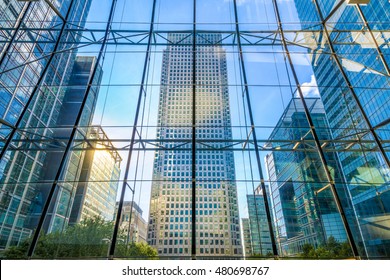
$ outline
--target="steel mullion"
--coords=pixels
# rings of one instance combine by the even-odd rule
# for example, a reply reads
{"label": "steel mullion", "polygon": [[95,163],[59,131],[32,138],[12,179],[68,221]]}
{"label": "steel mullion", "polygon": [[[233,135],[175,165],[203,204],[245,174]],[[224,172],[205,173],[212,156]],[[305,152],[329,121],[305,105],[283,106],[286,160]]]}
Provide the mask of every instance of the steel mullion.
{"label": "steel mullion", "polygon": [[156,4],[156,0],[153,0],[153,4],[152,11],[148,42],[145,57],[143,71],[137,104],[132,134],[130,142],[128,155],[121,193],[118,205],[118,210],[116,216],[115,222],[112,239],[109,250],[109,257],[110,259],[114,258],[117,236],[119,231],[119,227],[121,218],[127,183],[129,175],[131,161],[132,155],[134,148],[136,129],[138,121],[141,104],[143,93],[144,95],[144,88],[145,84],[148,65],[150,59],[152,35],[154,28],[154,23]]}
{"label": "steel mullion", "polygon": [[[105,41],[106,43],[109,33],[109,29],[111,28],[111,24],[113,17],[117,0],[113,0],[110,11],[109,17],[106,28],[105,36],[97,58],[91,75],[88,81],[88,83],[80,108],[76,118],[75,124],[73,128],[65,149],[53,183],[50,190],[47,198],[44,205],[39,221],[34,233],[33,238],[28,251],[28,257],[31,258],[35,250],[45,218],[49,209],[50,204],[53,197],[67,160],[67,156],[71,148],[72,143],[76,133],[78,129],[77,128],[81,120],[85,105],[90,93],[90,91],[93,86],[93,82],[98,72],[99,63],[102,58],[104,54],[104,50],[106,46]],[[72,0],[66,15],[66,20],[68,20],[72,10],[74,1],[76,0]],[[65,21],[64,25],[67,23]]]}
{"label": "steel mullion", "polygon": [[0,67],[1,67],[3,63],[5,58],[9,52],[15,40],[28,13],[28,11],[32,3],[33,2],[29,2],[24,5],[23,10],[19,18],[18,19],[16,26],[13,28],[11,28],[15,30],[13,35],[12,36],[10,41],[7,40],[7,44],[6,48],[2,51],[2,56],[0,59]]}
{"label": "steel mullion", "polygon": [[326,24],[329,20],[342,5],[344,4],[345,0],[340,0],[340,1],[333,9],[328,15],[322,22],[322,24]]}
{"label": "steel mullion", "polygon": [[192,54],[193,54],[192,61],[192,150],[191,148],[192,154],[192,204],[191,206],[192,210],[192,214],[191,218],[192,226],[191,258],[196,260],[196,40],[197,36],[196,31],[197,33],[196,26],[196,0],[193,0],[193,28],[192,33],[193,31]]}
{"label": "steel mullion", "polygon": [[[240,34],[238,18],[237,5],[236,0],[233,1],[234,7],[235,21],[235,25],[237,37],[237,44],[239,51],[239,55],[241,67],[242,75],[244,80],[244,84],[245,94],[247,102],[250,121],[252,130],[253,130],[252,134],[254,143],[257,143],[257,140],[255,127],[250,99],[245,67],[242,48]],[[263,193],[264,203],[265,209],[272,246],[272,250],[275,258],[277,258],[278,254],[276,245],[276,241],[272,225],[272,219],[271,215],[270,206],[268,202],[267,192],[264,181],[265,182],[260,158],[258,144],[254,145],[257,163],[258,171],[259,172],[261,188]],[[255,202],[256,212],[257,214],[257,207]],[[261,238],[260,241],[261,244]]]}
{"label": "steel mullion", "polygon": [[390,124],[390,118],[387,119],[382,122],[378,124],[374,127],[372,128],[375,130],[380,129],[380,128],[389,124]]}
{"label": "steel mullion", "polygon": [[[83,43],[78,42],[76,47],[71,47],[59,50],[60,51],[54,51],[54,50],[47,54],[33,60],[28,61],[9,69],[1,71],[0,75],[17,69],[33,63],[47,58],[48,56],[50,60],[51,55],[59,54],[72,51],[76,49],[78,49],[92,45],[96,45],[99,44],[99,46],[102,42],[103,38],[95,42]],[[33,42],[37,44],[40,42],[38,41],[31,41],[19,42],[18,40],[18,43],[26,43]],[[73,43],[72,41],[71,46],[75,45],[74,41]],[[45,41],[42,42],[45,43],[49,43],[51,42]],[[65,42],[61,42],[59,43],[65,44]],[[106,43],[107,46],[110,43]]]}
{"label": "steel mullion", "polygon": [[[329,32],[325,24],[323,24],[324,33],[326,37],[331,54],[335,61],[351,94],[358,107],[361,114],[373,137],[375,142],[378,147],[383,158],[387,166],[390,170],[390,161],[385,151],[384,150],[382,145],[375,130],[371,124],[365,111],[359,99],[358,98],[356,93],[347,75],[344,70],[337,54],[334,48],[332,40],[331,40]],[[324,18],[318,4],[318,0],[313,0],[321,20]]]}
{"label": "steel mullion", "polygon": [[295,70],[295,67],[291,58],[288,46],[285,40],[282,24],[278,5],[276,0],[273,0],[275,12],[277,19],[278,27],[280,31],[282,42],[294,79],[298,91],[299,97],[303,105],[306,117],[309,124],[311,132],[315,141],[318,153],[322,164],[335,201],[337,207],[339,212],[353,253],[355,258],[359,258],[359,253],[356,245],[348,222],[342,205],[336,189],[335,182],[332,176],[328,167],[327,161],[318,136],[314,124],[307,106],[297,74]]}
{"label": "steel mullion", "polygon": [[57,8],[48,0],[44,0],[44,1],[55,13],[65,24],[66,20],[61,14]]}
{"label": "steel mullion", "polygon": [[[276,38],[279,32],[275,31],[274,32],[267,30],[262,30],[258,31],[239,31],[242,37],[258,38],[258,40],[254,42],[249,41],[245,39],[249,43],[241,42],[241,46],[250,46],[259,45],[263,46],[274,45],[283,45]],[[147,45],[147,42],[143,43],[147,36],[135,42],[128,39],[128,43],[120,42],[121,39],[127,39],[133,37],[140,36],[144,34],[148,34],[148,31],[132,30],[120,30],[116,29],[111,31],[118,36],[111,40],[106,45]],[[70,28],[66,28],[66,32],[73,33],[79,33],[84,32],[84,35],[80,34],[81,37],[85,39],[85,41],[80,41],[80,44],[98,44],[102,43],[96,38],[95,34],[104,33],[104,29],[92,29]],[[235,46],[235,42],[223,43],[226,39],[236,35],[235,32],[227,31],[198,31],[198,34],[211,33],[227,34],[227,36],[222,39],[220,45],[225,46]],[[20,30],[34,32],[45,31],[49,32],[60,31],[62,28],[20,28]],[[167,30],[161,30],[152,32],[152,36],[157,36],[165,40],[168,39],[160,34],[169,34],[174,33],[177,31]],[[362,30],[353,29],[348,31],[342,30],[334,30],[331,32],[339,34],[337,36],[344,34],[350,36],[350,32],[362,32]],[[307,33],[311,34],[318,31],[308,30],[286,30],[285,34]],[[18,43],[48,43],[50,42],[37,39],[39,40],[17,40]],[[168,43],[157,43],[154,39],[153,41],[152,46],[166,46]],[[332,44],[343,45],[350,44],[350,42],[335,42]],[[184,30],[179,33],[186,33],[190,36],[192,34],[192,30]],[[15,30],[15,27],[11,28],[3,28],[4,31],[11,32]],[[10,40],[2,39],[0,43],[8,43]],[[191,42],[179,45],[191,46]],[[85,35],[86,31],[93,37],[91,38]],[[286,39],[287,44],[292,44],[294,43]],[[71,44],[67,42],[62,42],[63,45]],[[206,45],[202,43],[198,43],[197,46]],[[268,43],[261,43],[265,41]]]}
{"label": "steel mullion", "polygon": [[378,40],[376,40],[371,28],[370,27],[364,14],[359,4],[357,4],[355,5],[359,13],[359,14],[363,21],[365,26],[369,32],[372,39],[375,45],[375,47],[377,51],[381,61],[383,65],[384,66],[388,76],[390,76],[390,69],[382,52],[377,41]]}
{"label": "steel mullion", "polygon": [[[71,2],[65,18],[67,20],[63,24],[59,34],[53,50],[49,57],[49,58],[44,68],[40,74],[40,76],[30,95],[28,100],[25,105],[17,121],[14,126],[14,128],[9,135],[7,140],[5,144],[0,153],[0,162],[2,161],[5,154],[11,144],[12,140],[20,125],[32,101],[37,93],[40,86],[44,79],[52,61],[58,48],[60,44],[60,40],[64,32],[66,25],[71,13],[70,12],[72,7],[75,0]],[[0,75],[5,72],[4,70]]]}

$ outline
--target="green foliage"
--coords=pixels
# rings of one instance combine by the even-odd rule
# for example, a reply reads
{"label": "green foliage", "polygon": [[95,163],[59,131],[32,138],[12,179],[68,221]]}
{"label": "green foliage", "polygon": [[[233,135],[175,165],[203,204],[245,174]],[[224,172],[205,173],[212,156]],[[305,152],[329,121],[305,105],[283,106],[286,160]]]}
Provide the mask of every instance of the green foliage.
{"label": "green foliage", "polygon": [[[102,217],[95,217],[84,220],[76,225],[68,227],[64,232],[55,232],[48,234],[42,234],[35,249],[34,258],[47,259],[65,258],[66,259],[89,259],[104,258],[108,255],[109,244],[112,237],[113,227],[113,223],[105,221]],[[146,243],[135,243],[125,244],[126,236],[120,231],[117,239],[116,252],[115,257],[128,258],[157,258],[157,251]],[[11,247],[3,252],[4,258],[9,259],[25,259],[28,248],[31,240],[26,240],[18,246]]]}
{"label": "green foliage", "polygon": [[300,256],[305,259],[343,259],[350,258],[353,256],[348,242],[339,243],[336,239],[332,236],[328,238],[326,243],[320,246],[316,249],[313,245],[309,244],[304,244]]}
{"label": "green foliage", "polygon": [[265,254],[254,254],[246,257],[246,259],[267,259],[274,258],[274,256],[272,252],[268,252],[264,255]]}

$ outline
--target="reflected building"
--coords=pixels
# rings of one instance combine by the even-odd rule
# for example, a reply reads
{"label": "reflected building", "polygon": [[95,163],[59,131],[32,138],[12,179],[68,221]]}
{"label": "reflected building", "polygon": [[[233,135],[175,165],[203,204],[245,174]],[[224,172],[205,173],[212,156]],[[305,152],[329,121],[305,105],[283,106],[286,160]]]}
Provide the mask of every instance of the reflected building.
{"label": "reflected building", "polygon": [[[341,65],[338,65],[330,54],[332,50],[325,34],[320,28],[305,37],[305,45],[309,47],[309,54],[315,75],[333,139],[338,140],[355,140],[357,144],[346,147],[345,151],[337,152],[346,183],[345,188],[351,195],[354,213],[347,213],[353,229],[354,237],[358,244],[360,256],[370,258],[389,258],[390,252],[390,170],[388,165],[390,154],[379,150],[372,133],[374,128],[382,147],[386,146],[383,141],[390,139],[389,126],[386,122],[390,117],[390,85],[388,73],[388,66],[390,62],[390,55],[382,50],[387,49],[389,40],[388,27],[390,2],[378,0],[365,1],[369,5],[363,5],[358,8],[345,2],[338,7],[340,1],[318,0],[321,11],[325,18],[333,11],[327,23],[327,29],[332,40],[332,45]],[[309,29],[320,21],[319,13],[312,2],[295,0],[295,4],[303,29]],[[338,35],[339,30],[345,30],[342,37]],[[365,25],[365,19],[372,32]],[[358,225],[353,224],[357,218]],[[364,15],[360,15],[359,8]]]}
{"label": "reflected building", "polygon": [[249,218],[243,218],[241,219],[242,223],[242,227],[243,243],[245,258],[251,257],[252,255],[252,248],[251,235]]}
{"label": "reflected building", "polygon": [[[90,178],[85,174],[80,174],[86,169],[88,170],[92,168],[92,160],[94,157],[94,149],[101,148],[96,142],[84,143],[79,139],[93,139],[102,143],[107,143],[107,147],[113,148],[106,136],[100,127],[92,127],[92,129],[87,129],[91,124],[99,92],[99,87],[103,73],[100,65],[97,65],[96,86],[91,87],[81,118],[75,138],[81,145],[81,147],[90,149],[87,153],[81,149],[72,150],[69,154],[68,159],[65,165],[61,183],[57,187],[45,220],[43,227],[46,233],[63,230],[68,225],[71,211],[75,196],[79,195],[79,181],[85,181]],[[80,110],[81,104],[85,95],[89,81],[96,63],[96,57],[90,56],[76,56],[69,82],[60,108],[58,117],[52,137],[59,141],[63,140],[68,141],[71,132],[71,128],[75,125],[77,115]],[[36,227],[49,191],[48,184],[35,189],[35,197],[31,204],[26,226],[32,229]],[[53,168],[44,168],[40,175],[42,180],[49,182],[56,176],[58,165],[62,157],[62,153],[59,153],[57,149],[48,149],[45,154],[44,165]],[[101,165],[102,179],[105,175],[105,169]],[[103,138],[99,138],[101,134]],[[79,221],[79,217],[75,220]]]}
{"label": "reflected building", "polygon": [[[160,256],[191,256],[192,155],[191,146],[192,130],[192,106],[193,64],[192,37],[187,34],[176,33],[167,35],[169,44],[163,53],[161,84],[159,104],[157,138],[163,148],[155,153],[148,233],[148,243],[157,249]],[[215,256],[242,256],[242,251],[233,152],[220,149],[196,151],[196,232],[198,241],[196,255],[200,257]],[[196,74],[196,139],[200,141],[209,139],[224,140],[232,139],[230,110],[229,109],[229,94],[227,84],[226,52],[218,44],[222,38],[221,33],[197,35]],[[217,148],[223,145],[212,143]]]}
{"label": "reflected building", "polygon": [[[55,48],[55,41],[46,38],[58,36],[59,32],[50,32],[51,28],[63,26],[62,20],[48,4],[43,1],[29,3],[13,0],[0,3],[0,16],[6,20],[7,27],[16,27],[23,14],[27,13],[23,23],[24,30],[20,30],[15,34],[20,42],[13,42],[9,47],[9,51],[1,53],[0,76],[0,139],[5,140],[8,136],[33,92],[36,93],[19,127],[21,129],[15,134],[13,142],[0,163],[0,182],[1,186],[0,201],[0,248],[16,245],[30,236],[34,229],[30,227],[36,223],[36,210],[43,207],[35,202],[44,200],[42,189],[46,192],[53,185],[53,180],[45,175],[48,151],[63,147],[60,142],[66,143],[67,139],[57,137],[58,129],[55,128],[59,121],[62,104],[66,95],[76,56],[76,51],[63,52],[54,56],[39,87],[35,87],[44,70],[48,60],[47,55]],[[70,21],[83,27],[92,1],[76,1],[69,16]],[[53,4],[64,16],[70,8],[70,0],[61,0]],[[64,32],[62,42],[76,44],[80,38]],[[41,31],[37,32],[29,31],[28,28],[36,28],[38,23]],[[60,166],[58,162],[50,168],[56,169]],[[9,44],[2,44],[3,51]]]}
{"label": "reflected building", "polygon": [[[136,202],[132,201],[124,201],[121,220],[120,221],[120,228],[127,237],[129,242],[147,242],[147,223],[142,216],[143,212]],[[118,203],[116,203],[116,210],[118,207]]]}
{"label": "reflected building", "polygon": [[[331,235],[340,242],[346,242],[346,233],[330,189],[327,185],[326,175],[317,151],[312,145],[314,145],[302,103],[299,98],[294,98],[290,102],[272,133],[266,147],[271,147],[275,150],[266,156],[266,165],[270,182],[270,194],[275,217],[276,235],[279,247],[279,253],[283,256],[292,256],[300,254],[304,244],[310,244],[316,247],[325,243]],[[320,140],[329,140],[331,136],[327,122],[323,105],[319,98],[305,98]],[[338,182],[343,180],[336,153],[327,153],[326,157],[329,169]],[[344,205],[350,205],[349,197],[343,184],[336,184],[336,189]],[[282,150],[287,141],[293,141],[293,148]]]}
{"label": "reflected building", "polygon": [[[253,194],[248,194],[247,197],[248,212],[249,218],[249,223],[251,251],[252,256],[256,255],[260,255],[264,256],[269,255],[273,255],[271,239],[265,207],[263,194],[261,190],[261,186],[258,186],[255,190]],[[273,219],[272,212],[271,213],[271,219]],[[267,190],[269,185],[266,185]],[[271,205],[271,203],[268,204]]]}
{"label": "reflected building", "polygon": [[103,130],[101,126],[90,126],[88,134],[88,138],[91,143],[92,147],[86,151],[82,164],[80,175],[78,180],[70,215],[69,224],[75,224],[87,218],[101,217],[107,221],[112,221],[114,217],[117,193],[120,174],[120,164],[122,160],[118,152],[114,147]]}

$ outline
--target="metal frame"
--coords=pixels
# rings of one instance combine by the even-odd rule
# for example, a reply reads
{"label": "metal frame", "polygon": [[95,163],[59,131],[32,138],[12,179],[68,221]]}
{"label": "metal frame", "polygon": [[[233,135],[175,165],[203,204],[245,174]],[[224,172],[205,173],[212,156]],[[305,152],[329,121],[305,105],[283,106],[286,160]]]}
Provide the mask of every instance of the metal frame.
{"label": "metal frame", "polygon": [[[49,56],[49,58],[42,71],[39,78],[30,95],[17,121],[9,134],[4,146],[1,150],[0,155],[0,161],[2,161],[7,151],[11,144],[13,138],[18,130],[21,123],[32,102],[37,94],[39,93],[39,89],[44,79],[54,57],[59,47],[60,43],[60,39],[64,33],[66,28],[67,22],[71,13],[71,10],[73,6],[74,0],[71,0],[68,10],[66,14],[65,19],[60,30],[56,41],[53,49]],[[17,32],[15,32],[13,39],[14,39],[12,43],[17,43],[16,36]],[[10,43],[7,47],[7,51],[9,51],[12,45]],[[10,71],[7,70],[0,73],[0,75],[4,73]],[[20,25],[18,30],[21,30]],[[28,3],[29,6],[32,3]],[[6,56],[4,54],[3,58]],[[23,66],[27,64],[26,62]]]}
{"label": "metal frame", "polygon": [[[356,103],[359,110],[367,126],[373,137],[376,144],[379,149],[382,156],[388,168],[390,168],[390,161],[381,143],[379,138],[368,117],[358,97],[357,96],[352,84],[349,79],[344,69],[343,68],[339,58],[336,52],[332,41],[321,10],[318,3],[318,0],[312,0],[317,10],[319,16],[322,22],[323,33],[326,38],[327,44],[329,47],[331,55],[336,63],[339,70],[353,98]],[[377,46],[378,45],[374,37],[373,39]],[[366,27],[368,27],[366,20],[365,22]],[[363,14],[363,20],[365,19]],[[388,67],[385,69],[388,70]],[[378,50],[379,53],[379,47]]]}
{"label": "metal frame", "polygon": [[192,227],[191,244],[191,258],[196,260],[196,149],[196,88],[196,29],[196,0],[193,0],[193,19],[192,42],[192,137],[191,141],[192,161],[191,167],[192,185],[191,193],[192,199],[191,210],[192,208],[191,223]]}
{"label": "metal frame", "polygon": [[[109,18],[107,23],[106,30],[105,39],[102,44],[92,72],[89,78],[87,88],[84,95],[80,108],[75,121],[75,125],[72,130],[64,152],[53,183],[47,198],[41,215],[36,229],[34,233],[33,238],[30,245],[27,256],[31,258],[35,250],[43,225],[45,219],[49,209],[53,197],[59,181],[62,174],[63,169],[67,161],[68,155],[71,149],[72,142],[78,130],[77,128],[81,119],[82,114],[91,90],[95,78],[98,71],[99,64],[104,54],[104,50],[106,46],[105,43],[109,35],[108,31],[111,27],[111,23],[114,15],[115,7],[117,0],[113,0],[110,10]],[[72,1],[67,12],[66,19],[67,20],[72,10],[75,0]],[[46,64],[50,66],[50,63]]]}
{"label": "metal frame", "polygon": [[156,0],[153,0],[153,4],[149,34],[147,47],[144,64],[143,71],[140,88],[138,98],[135,117],[129,148],[129,150],[126,165],[124,178],[122,186],[120,198],[118,206],[118,211],[116,217],[112,238],[109,250],[109,259],[113,259],[115,252],[118,230],[119,232],[119,227],[125,195],[128,184],[128,180],[130,168],[130,165],[132,157],[132,153],[134,149],[135,140],[137,128],[139,115],[141,106],[142,96],[145,90],[146,75],[151,53],[151,44],[152,34],[154,27],[154,21],[156,6]]}
{"label": "metal frame", "polygon": [[363,21],[365,27],[368,31],[372,40],[373,40],[376,49],[378,53],[378,55],[385,69],[388,76],[390,76],[390,70],[389,66],[386,61],[377,41],[373,33],[359,4],[356,4],[355,6],[360,16]]}
{"label": "metal frame", "polygon": [[[20,15],[14,28],[13,29],[14,33],[12,35],[10,40],[7,40],[5,41],[6,45],[5,49],[1,52],[2,54],[1,58],[0,59],[0,67],[2,66],[5,58],[9,52],[11,47],[16,39],[17,36],[21,28],[25,18],[27,16],[29,8],[30,8],[31,4],[31,2],[29,2],[24,5]],[[4,31],[6,31],[5,28]]]}
{"label": "metal frame", "polygon": [[[250,30],[240,30],[241,46],[274,46],[272,45],[282,46],[282,42],[279,39],[280,35],[280,31],[271,29],[272,30],[260,30],[256,31]],[[107,40],[107,45],[139,45],[147,46],[149,34],[148,30],[114,29],[109,31],[111,39]],[[101,44],[104,34],[104,29],[78,28],[73,25],[66,28],[66,32],[82,38],[79,43],[81,45]],[[17,43],[54,43],[57,41],[54,35],[62,29],[57,27],[49,28],[42,27],[37,28],[20,27],[19,31],[38,32],[43,31],[49,34],[51,38],[47,38],[36,40],[15,39]],[[286,43],[305,47],[305,44],[300,44],[302,38],[298,35],[319,33],[319,30],[302,29],[304,30],[285,30],[284,32],[291,40],[286,37]],[[217,33],[223,35],[222,41],[216,43],[222,46],[236,46],[235,42],[237,34],[236,31],[220,31],[196,30],[197,34],[208,33]],[[167,30],[155,30],[151,33],[152,37],[151,45],[156,46],[165,46],[173,43],[168,40],[166,35],[170,33],[177,33],[177,31]],[[359,29],[351,30],[334,30],[331,32],[335,34],[334,45],[350,45],[350,31],[364,33],[364,30]],[[190,37],[194,30],[180,30],[180,33],[187,33]],[[9,33],[17,30],[14,28],[3,28],[3,30]],[[0,43],[7,43],[10,41],[5,38],[0,38]],[[62,40],[61,45],[69,45],[73,44]],[[179,45],[191,46],[191,43],[179,43]],[[206,44],[198,43],[199,47]],[[383,30],[378,30],[378,32],[386,32]]]}
{"label": "metal frame", "polygon": [[[211,31],[197,30],[196,15],[196,0],[193,0],[193,17],[192,30],[182,31],[193,38],[192,44],[176,43],[178,44],[192,46],[192,139],[165,140],[178,144],[170,149],[192,151],[192,235],[191,258],[196,260],[196,152],[214,150],[243,151],[255,151],[257,166],[260,177],[260,183],[263,194],[274,257],[278,258],[276,240],[272,226],[271,211],[267,198],[267,194],[259,152],[264,151],[309,151],[318,152],[330,187],[342,219],[355,259],[360,257],[336,189],[334,180],[328,168],[325,153],[345,151],[351,152],[363,150],[353,148],[353,144],[367,145],[367,150],[379,152],[390,169],[390,162],[386,152],[390,152],[390,140],[380,140],[376,130],[390,123],[390,118],[375,126],[372,126],[340,61],[334,46],[339,45],[351,44],[348,40],[350,31],[332,30],[336,38],[332,41],[326,24],[331,17],[346,1],[341,0],[325,19],[322,14],[317,0],[313,0],[321,20],[322,31],[304,30],[283,30],[277,0],[273,1],[278,26],[277,30],[251,31],[240,31],[238,17],[236,0],[234,3],[235,31]],[[48,0],[44,1],[62,20],[62,27],[46,28],[27,28],[22,26],[32,2],[26,3],[14,27],[2,29],[9,34],[13,34],[8,38],[0,38],[0,43],[5,43],[0,60],[0,67],[2,66],[13,45],[19,43],[54,43],[52,51],[33,61],[48,59],[15,125],[0,119],[1,124],[9,127],[11,131],[5,140],[0,140],[4,144],[0,153],[0,162],[8,151],[22,151],[24,146],[31,143],[36,146],[29,151],[51,150],[63,151],[63,155],[48,197],[28,251],[29,259],[33,256],[50,204],[57,188],[70,151],[84,151],[93,149],[92,145],[84,146],[86,142],[103,144],[101,139],[89,139],[84,135],[84,139],[74,139],[76,134],[80,132],[79,122],[100,63],[105,54],[105,48],[109,45],[147,46],[134,122],[131,139],[110,139],[110,142],[129,142],[129,145],[119,148],[108,146],[104,150],[115,151],[128,151],[127,161],[114,229],[107,258],[114,259],[115,249],[125,195],[127,187],[134,193],[135,189],[130,187],[129,172],[133,151],[145,151],[168,150],[160,145],[165,139],[143,139],[136,134],[141,106],[142,96],[146,95],[147,71],[152,51],[151,46],[165,46],[173,43],[168,40],[167,34],[178,31],[154,30],[156,4],[154,0],[149,30],[124,30],[111,28],[117,0],[112,0],[108,21],[105,29],[88,29],[69,26],[68,22],[75,0],[72,0],[64,18]],[[197,34],[220,32],[224,36],[218,45],[238,47],[240,66],[244,81],[244,91],[249,113],[251,133],[246,139],[218,140],[214,139],[196,139],[196,130],[196,48],[206,44],[196,43]],[[371,134],[373,139],[361,139],[357,140],[345,139],[319,139],[303,94],[301,85],[289,52],[289,46],[298,46],[304,50],[311,49],[302,39],[302,35],[320,33],[324,34],[330,51],[322,53],[333,57],[361,113],[368,128],[357,133],[364,135]],[[293,76],[299,97],[304,107],[306,117],[310,126],[308,130],[313,136],[313,140],[298,141],[258,139],[253,117],[243,51],[245,46],[282,46]],[[60,140],[48,139],[13,139],[17,132],[29,134],[27,129],[20,128],[23,119],[43,83],[55,55],[94,44],[100,45],[100,51],[86,90],[82,103],[69,139]],[[390,76],[390,69],[378,43],[359,5],[355,6],[375,45],[379,57],[386,71],[383,75]],[[20,32],[48,32],[51,36],[35,40],[26,40],[17,38]],[[82,37],[77,46],[62,39],[65,32]],[[3,70],[0,75],[31,63],[26,62],[10,69]],[[59,45],[70,45],[70,47],[59,50]],[[225,147],[219,148],[212,145],[224,143]],[[279,146],[266,146],[277,142]],[[366,32],[363,30],[357,30],[353,32]],[[134,147],[139,143],[142,147]]]}
{"label": "metal frame", "polygon": [[[252,134],[253,139],[254,143],[258,143],[256,133],[253,116],[251,103],[250,99],[249,90],[246,74],[246,70],[244,61],[242,48],[239,28],[238,14],[237,9],[237,5],[236,0],[233,1],[234,5],[235,25],[237,36],[237,44],[239,51],[239,59],[241,67],[242,74],[244,82],[244,88],[247,104]],[[275,259],[278,255],[275,235],[273,230],[272,223],[271,208],[268,202],[267,195],[267,191],[265,185],[264,175],[263,174],[258,145],[255,145],[255,155],[256,153],[257,166],[260,178],[260,183],[263,195],[264,201],[265,210],[266,214],[272,247],[272,249]],[[255,202],[256,214],[257,212],[257,207]]]}
{"label": "metal frame", "polygon": [[[276,0],[273,0],[274,7],[283,45],[286,57],[290,66],[291,71],[296,85],[298,90],[299,97],[303,105],[306,117],[307,120],[310,126],[310,131],[314,139],[317,150],[328,181],[329,181],[329,186],[332,192],[334,199],[342,220],[343,225],[345,229],[353,254],[356,258],[360,258],[358,250],[350,227],[347,219],[336,188],[334,179],[332,176],[328,167],[327,161],[314,125],[310,112],[306,103],[298,77],[292,60],[290,54],[288,47],[285,41],[281,19],[278,4]],[[314,0],[315,2],[318,0]]]}

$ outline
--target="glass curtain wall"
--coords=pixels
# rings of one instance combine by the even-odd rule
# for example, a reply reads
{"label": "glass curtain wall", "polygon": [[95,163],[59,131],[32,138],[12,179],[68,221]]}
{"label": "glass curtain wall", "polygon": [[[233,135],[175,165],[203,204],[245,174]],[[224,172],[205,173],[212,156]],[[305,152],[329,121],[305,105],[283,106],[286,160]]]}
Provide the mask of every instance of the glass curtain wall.
{"label": "glass curtain wall", "polygon": [[363,6],[346,0],[94,0],[29,1],[0,0],[0,258],[73,259],[141,258],[164,259],[324,258],[390,259],[390,120],[390,5],[389,1],[367,0]]}

